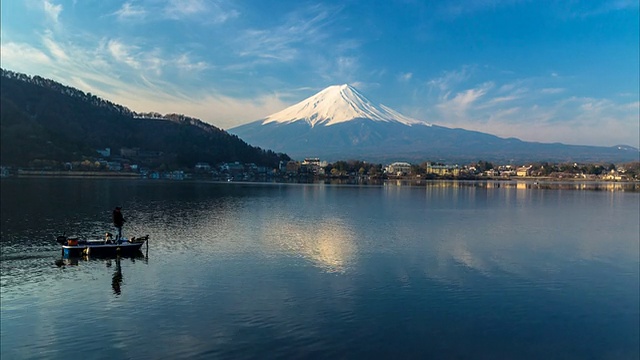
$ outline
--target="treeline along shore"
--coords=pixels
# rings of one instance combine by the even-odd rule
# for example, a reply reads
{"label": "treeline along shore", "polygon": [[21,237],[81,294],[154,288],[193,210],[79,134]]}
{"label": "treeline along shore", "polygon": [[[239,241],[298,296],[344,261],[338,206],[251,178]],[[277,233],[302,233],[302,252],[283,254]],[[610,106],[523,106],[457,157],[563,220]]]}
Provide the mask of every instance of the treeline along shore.
{"label": "treeline along shore", "polygon": [[117,172],[95,171],[67,171],[45,170],[25,170],[19,169],[16,173],[17,176],[22,177],[38,177],[42,176],[47,177],[91,177],[93,178],[97,177],[118,178],[136,178],[141,176],[137,173]]}
{"label": "treeline along shore", "polygon": [[327,180],[337,180],[353,182],[375,182],[389,180],[510,180],[514,179],[540,181],[604,181],[640,183],[640,162],[617,164],[579,164],[575,163],[555,164],[544,163],[495,165],[489,162],[481,161],[463,165],[426,162],[419,164],[412,164],[405,162],[394,162],[386,165],[354,160],[329,163],[316,158],[309,158],[302,161],[282,161],[275,167],[259,166],[253,163],[245,163],[235,162],[212,165],[200,161],[194,168],[172,169],[150,169],[113,162],[91,169],[71,163],[59,167],[33,168],[21,168],[1,167],[1,177],[75,177],[98,178],[138,178],[180,180],[191,179],[218,181],[252,181],[311,182]]}

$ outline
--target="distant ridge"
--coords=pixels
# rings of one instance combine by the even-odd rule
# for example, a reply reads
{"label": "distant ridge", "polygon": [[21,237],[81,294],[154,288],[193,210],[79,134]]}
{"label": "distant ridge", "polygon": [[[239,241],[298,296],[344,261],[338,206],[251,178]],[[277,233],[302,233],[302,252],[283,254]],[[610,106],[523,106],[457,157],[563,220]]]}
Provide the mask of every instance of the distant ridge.
{"label": "distant ridge", "polygon": [[615,162],[638,161],[639,155],[638,149],[623,145],[608,147],[568,145],[557,143],[526,142],[513,138],[501,138],[491,134],[439,126],[407,117],[381,104],[377,104],[369,100],[351,85],[332,85],[306,99],[283,110],[256,121],[227,130],[254,145],[284,152],[297,159],[308,157],[320,157],[329,161],[349,159],[359,159],[374,162],[403,160],[412,161],[444,161],[455,162],[485,160],[510,162],[515,161],[590,162]]}

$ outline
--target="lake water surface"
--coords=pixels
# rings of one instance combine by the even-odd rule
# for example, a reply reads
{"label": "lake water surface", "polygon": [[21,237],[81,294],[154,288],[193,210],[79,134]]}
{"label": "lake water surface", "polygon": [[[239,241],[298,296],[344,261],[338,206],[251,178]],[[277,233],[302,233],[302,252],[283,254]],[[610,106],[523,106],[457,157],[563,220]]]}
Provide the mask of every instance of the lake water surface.
{"label": "lake water surface", "polygon": [[[620,187],[548,187],[503,183],[436,182],[410,186],[392,183],[373,186],[313,184],[250,184],[100,179],[3,179],[1,185],[1,272],[0,359],[213,359],[281,358],[588,359],[637,359],[640,355],[640,193]],[[127,219],[125,234],[131,236],[151,235],[144,257],[116,259],[63,259],[53,236],[63,233],[95,238],[110,230],[111,209],[120,204]]]}

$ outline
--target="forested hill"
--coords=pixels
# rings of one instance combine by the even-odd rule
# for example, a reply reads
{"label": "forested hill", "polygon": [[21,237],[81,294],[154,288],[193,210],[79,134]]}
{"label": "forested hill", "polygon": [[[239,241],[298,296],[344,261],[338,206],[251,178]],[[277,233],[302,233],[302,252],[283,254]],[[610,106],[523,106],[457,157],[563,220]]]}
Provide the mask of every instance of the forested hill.
{"label": "forested hill", "polygon": [[145,154],[150,166],[161,166],[174,169],[191,168],[198,162],[207,162],[213,164],[236,161],[267,166],[276,166],[280,160],[288,160],[289,156],[249,145],[236,136],[194,118],[176,114],[163,115],[156,113],[136,113],[127,108],[82,91],[39,76],[30,76],[6,70],[0,68],[0,105],[1,163],[5,166],[29,166],[35,160],[45,160],[53,163],[95,158],[99,156],[96,149],[111,148],[112,154],[119,155],[121,149],[134,149]]}

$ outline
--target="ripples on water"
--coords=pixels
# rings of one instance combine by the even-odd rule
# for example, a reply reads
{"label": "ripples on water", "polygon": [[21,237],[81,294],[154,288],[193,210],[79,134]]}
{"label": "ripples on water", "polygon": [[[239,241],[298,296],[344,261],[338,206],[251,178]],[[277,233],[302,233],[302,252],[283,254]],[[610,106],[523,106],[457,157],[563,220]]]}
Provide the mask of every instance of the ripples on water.
{"label": "ripples on water", "polygon": [[[1,358],[67,358],[79,353],[77,340],[81,340],[82,357],[93,358],[398,358],[639,358],[639,194],[635,188],[618,188],[618,184],[588,184],[520,184],[516,182],[399,184],[368,186],[191,183],[119,180],[22,179],[2,182],[2,299]],[[53,237],[63,231],[96,238],[109,229],[110,213],[114,205],[122,205],[128,221],[124,229],[129,236],[151,235],[147,257],[116,259],[62,259]]]}

